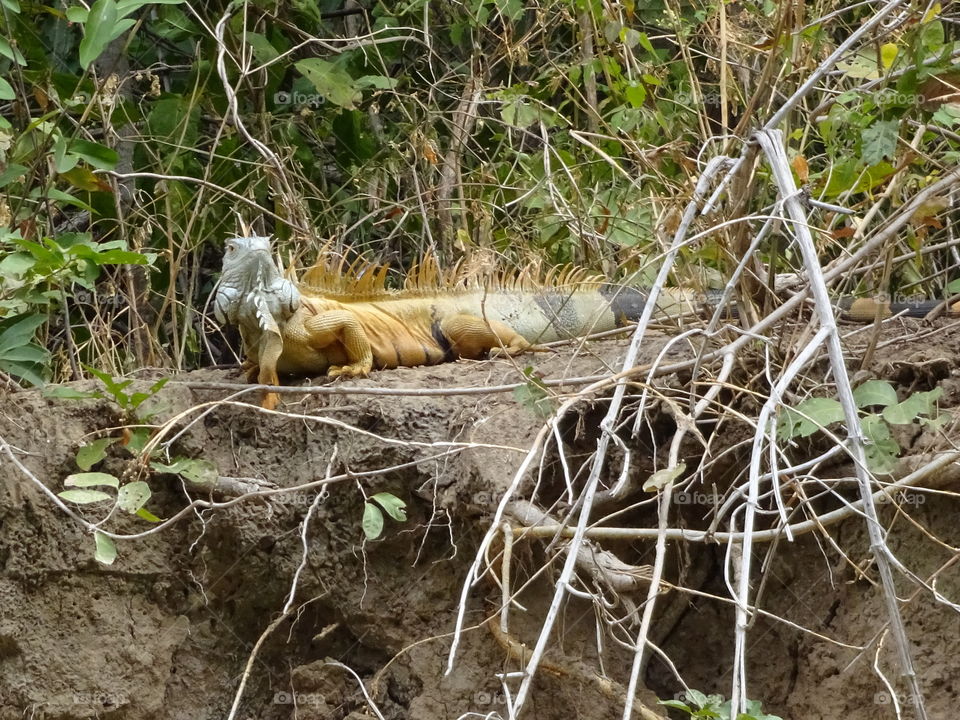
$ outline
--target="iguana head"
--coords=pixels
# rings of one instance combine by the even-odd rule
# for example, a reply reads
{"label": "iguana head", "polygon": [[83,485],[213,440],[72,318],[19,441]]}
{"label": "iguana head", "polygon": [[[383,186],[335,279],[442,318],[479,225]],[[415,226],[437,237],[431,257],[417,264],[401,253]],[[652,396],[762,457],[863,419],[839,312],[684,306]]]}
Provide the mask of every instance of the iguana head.
{"label": "iguana head", "polygon": [[294,284],[282,276],[271,255],[270,237],[239,237],[226,240],[224,251],[222,272],[214,300],[214,310],[218,321],[239,325],[265,327],[273,326],[289,317],[296,309],[299,303],[299,292]]}
{"label": "iguana head", "polygon": [[223,275],[235,274],[236,269],[255,262],[251,259],[257,257],[256,263],[264,257],[272,262],[270,255],[270,237],[238,237],[227,240],[224,247],[223,264]]}

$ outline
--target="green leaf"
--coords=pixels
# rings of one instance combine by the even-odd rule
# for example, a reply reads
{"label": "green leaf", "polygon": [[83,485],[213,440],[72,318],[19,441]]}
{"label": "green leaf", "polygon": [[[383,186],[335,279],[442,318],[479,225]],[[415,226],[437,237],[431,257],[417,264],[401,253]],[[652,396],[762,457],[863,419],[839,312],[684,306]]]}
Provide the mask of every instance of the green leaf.
{"label": "green leaf", "polygon": [[79,60],[81,68],[87,70],[90,64],[99,57],[113,38],[113,34],[119,18],[116,0],[96,0],[91,7],[84,26],[84,35],[79,47]]}
{"label": "green leaf", "polygon": [[74,6],[66,9],[66,16],[68,21],[75,23],[82,24],[86,23],[89,13],[88,9],[81,6]]}
{"label": "green leaf", "polygon": [[41,387],[46,384],[46,380],[42,375],[38,373],[37,368],[0,358],[0,369],[10,375],[24,380],[37,387]]}
{"label": "green leaf", "polygon": [[883,419],[892,424],[909,424],[923,415],[935,417],[937,408],[936,402],[942,394],[942,388],[938,387],[928,392],[916,392],[900,403],[886,407],[883,411]]}
{"label": "green leaf", "polygon": [[110,474],[101,472],[83,472],[69,475],[64,481],[64,485],[70,487],[84,487],[107,486],[115,488],[119,488],[119,479]]}
{"label": "green leaf", "polygon": [[889,382],[878,380],[869,380],[856,388],[853,392],[857,407],[862,408],[874,405],[887,406],[897,402],[897,394],[893,387]]}
{"label": "green leaf", "polygon": [[28,64],[20,50],[10,44],[7,39],[0,35],[0,56],[5,57],[21,66],[25,66]]}
{"label": "green leaf", "polygon": [[101,461],[106,455],[106,448],[118,440],[118,438],[110,437],[106,437],[94,441],[80,448],[77,453],[76,458],[77,465],[84,471],[89,471],[93,465]]}
{"label": "green leaf", "polygon": [[634,83],[627,86],[624,92],[626,98],[633,108],[637,108],[642,106],[645,102],[647,93],[645,88],[642,84]]}
{"label": "green leaf", "polygon": [[861,155],[864,163],[869,166],[877,165],[886,159],[894,159],[899,133],[899,120],[880,120],[875,122],[869,127],[862,131],[861,137],[862,145]]}
{"label": "green leaf", "polygon": [[67,386],[54,386],[43,389],[42,396],[46,398],[67,399],[75,400],[82,399],[101,398],[104,396],[98,391],[83,391]]}
{"label": "green leaf", "polygon": [[158,517],[145,508],[139,508],[135,513],[136,515],[149,522],[156,523],[162,522],[162,519]]}
{"label": "green leaf", "polygon": [[264,35],[252,32],[247,32],[244,37],[246,42],[252,47],[254,56],[258,63],[264,64],[273,60],[281,54],[270,42]]}
{"label": "green leaf", "polygon": [[0,77],[0,100],[11,100],[15,99],[16,95],[15,91],[8,81]]}
{"label": "green leaf", "polygon": [[103,491],[95,490],[78,489],[76,490],[66,490],[58,493],[58,496],[68,501],[78,504],[86,504],[104,501],[105,500],[113,500],[113,496]]}
{"label": "green leaf", "polygon": [[405,510],[406,504],[403,500],[390,493],[384,492],[373,495],[370,499],[377,502],[389,516],[398,522],[402,522],[406,521],[407,517]]}
{"label": "green leaf", "polygon": [[23,276],[35,266],[36,260],[33,256],[27,253],[19,252],[13,252],[6,255],[0,262],[0,275],[5,277],[16,276]]}
{"label": "green leaf", "polygon": [[186,0],[120,0],[117,4],[117,11],[120,16],[124,16],[136,10],[148,5],[177,5],[181,4]]}
{"label": "green leaf", "polygon": [[681,462],[670,468],[665,468],[657,471],[652,474],[643,485],[643,490],[647,492],[659,491],[682,474],[686,468],[685,462]]}
{"label": "green leaf", "polygon": [[15,14],[20,14],[21,10],[18,0],[0,0],[0,5]]}
{"label": "green leaf", "polygon": [[783,438],[808,437],[818,430],[835,422],[843,420],[845,416],[841,405],[837,399],[813,397],[803,401],[794,408],[785,407],[779,419],[778,426],[778,434]]}
{"label": "green leaf", "polygon": [[151,462],[151,467],[160,472],[178,474],[192,483],[200,485],[214,485],[219,475],[217,467],[212,461],[201,459],[178,458],[173,463],[166,465],[155,461]]}
{"label": "green leaf", "polygon": [[113,540],[99,531],[94,532],[95,540],[95,559],[102,564],[109,565],[113,564],[117,556],[117,552],[115,544]]}
{"label": "green leaf", "polygon": [[394,78],[378,75],[368,75],[358,78],[355,82],[355,87],[360,88],[372,87],[379,89],[393,89],[398,85],[399,81]]}
{"label": "green leaf", "polygon": [[540,379],[534,376],[532,367],[526,367],[523,372],[530,380],[524,385],[516,388],[513,392],[513,396],[516,402],[542,419],[550,418],[555,409],[555,402],[553,396],[548,393],[546,387]]}
{"label": "green leaf", "polygon": [[25,345],[33,340],[36,330],[49,319],[44,315],[34,314],[25,317],[14,324],[8,327],[0,333],[0,357],[8,350]]}
{"label": "green leaf", "polygon": [[865,453],[868,467],[873,473],[889,473],[895,468],[900,449],[899,445],[893,438],[888,424],[879,415],[871,414],[861,418],[861,429],[866,441]]}
{"label": "green leaf", "polygon": [[150,489],[146,482],[140,481],[134,481],[123,486],[119,489],[117,497],[117,503],[121,509],[131,513],[135,513],[142,508],[144,504],[148,501],[152,494]]}
{"label": "green leaf", "polygon": [[361,100],[361,93],[356,89],[352,76],[342,68],[330,62],[317,58],[308,58],[294,63],[297,70],[307,78],[321,96],[328,102],[348,110],[355,109],[355,104]]}
{"label": "green leaf", "polygon": [[884,70],[889,70],[896,58],[898,53],[898,46],[894,43],[886,43],[880,47],[880,54],[881,64]]}
{"label": "green leaf", "polygon": [[364,533],[368,540],[375,540],[380,537],[383,530],[384,522],[383,515],[381,511],[377,506],[370,502],[364,503],[364,512],[361,525]]}
{"label": "green leaf", "polygon": [[693,716],[695,712],[694,709],[683,703],[677,700],[658,700],[658,704],[683,711]]}
{"label": "green leaf", "polygon": [[28,168],[22,165],[12,163],[8,163],[4,169],[0,171],[0,189],[17,180],[27,172]]}
{"label": "green leaf", "polygon": [[81,158],[95,168],[105,170],[111,170],[115,168],[119,159],[118,153],[114,150],[100,144],[84,140],[77,138],[73,138],[68,145],[67,152]]}
{"label": "green leaf", "polygon": [[539,118],[539,114],[535,106],[524,98],[519,98],[505,104],[501,109],[501,117],[505,123],[514,127],[521,128],[525,128],[536,122]]}

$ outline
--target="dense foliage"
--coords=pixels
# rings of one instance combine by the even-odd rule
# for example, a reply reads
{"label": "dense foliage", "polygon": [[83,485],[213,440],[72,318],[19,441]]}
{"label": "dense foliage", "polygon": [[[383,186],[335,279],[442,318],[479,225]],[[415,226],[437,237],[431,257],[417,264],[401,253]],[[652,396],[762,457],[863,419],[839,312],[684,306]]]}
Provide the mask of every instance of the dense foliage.
{"label": "dense foliage", "polygon": [[[115,373],[153,364],[181,368],[209,363],[203,307],[214,283],[222,240],[248,226],[281,239],[291,255],[307,258],[326,240],[404,265],[428,247],[448,258],[481,252],[520,262],[530,253],[552,262],[577,262],[612,273],[650,272],[705,159],[739,146],[874,9],[825,0],[814,4],[567,0],[367,3],[296,0],[233,2],[98,0],[89,6],[0,0],[0,371],[32,383],[78,376],[85,363]],[[886,212],[956,163],[960,143],[953,19],[936,6],[906,6],[845,59],[782,123],[797,176],[814,196],[856,212],[821,214],[823,256],[838,256]],[[950,198],[938,198],[884,256],[891,262],[869,286],[942,295],[958,258],[939,218]],[[715,284],[751,223],[725,226],[685,252],[680,271]],[[774,200],[761,171],[723,212],[730,218],[767,210]],[[762,252],[784,270],[793,259],[778,256],[775,235]]]}

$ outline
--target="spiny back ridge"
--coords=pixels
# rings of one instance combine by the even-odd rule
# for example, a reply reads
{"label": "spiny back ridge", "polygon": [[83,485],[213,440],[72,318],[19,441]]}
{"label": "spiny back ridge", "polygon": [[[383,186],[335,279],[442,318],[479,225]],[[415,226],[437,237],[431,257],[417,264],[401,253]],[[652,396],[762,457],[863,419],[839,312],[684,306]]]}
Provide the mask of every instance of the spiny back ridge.
{"label": "spiny back ridge", "polygon": [[608,282],[603,276],[570,265],[544,267],[538,260],[518,270],[497,268],[494,263],[461,259],[449,268],[443,268],[433,253],[426,253],[403,277],[402,290],[386,287],[390,266],[372,262],[363,257],[349,262],[344,256],[323,250],[315,264],[306,270],[300,278],[300,290],[308,295],[347,297],[353,300],[395,297],[399,294],[412,297],[436,294],[455,294],[478,291],[495,292],[525,292],[534,293],[547,289],[568,291],[578,286],[602,284]]}

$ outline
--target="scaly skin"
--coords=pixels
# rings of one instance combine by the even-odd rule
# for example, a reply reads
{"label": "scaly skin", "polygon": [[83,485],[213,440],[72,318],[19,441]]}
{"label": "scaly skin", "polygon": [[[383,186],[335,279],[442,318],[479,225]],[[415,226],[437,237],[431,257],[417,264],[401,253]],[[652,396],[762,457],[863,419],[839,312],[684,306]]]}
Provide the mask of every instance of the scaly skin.
{"label": "scaly skin", "polygon": [[[613,329],[638,320],[647,298],[642,290],[607,284],[591,278],[561,276],[558,282],[533,289],[528,281],[490,283],[490,290],[482,282],[458,277],[453,288],[436,287],[439,274],[434,266],[428,266],[427,280],[416,280],[411,290],[393,291],[382,288],[383,275],[366,267],[375,277],[371,280],[357,277],[357,268],[346,268],[345,275],[356,278],[328,287],[331,271],[318,265],[305,274],[305,280],[316,279],[320,285],[296,284],[282,276],[272,258],[268,237],[235,238],[226,242],[222,277],[214,300],[217,320],[238,326],[243,340],[248,380],[268,385],[279,385],[279,374],[362,377],[377,369],[436,364],[460,358],[479,359],[490,353],[513,355],[543,349],[538,344]],[[889,304],[866,299],[837,301],[843,313],[865,322],[899,312],[921,317],[932,309],[937,302]],[[658,301],[657,316],[672,316],[700,308],[682,292],[667,292]],[[272,410],[278,402],[277,393],[266,393],[262,405]],[[960,310],[959,303],[948,310],[953,314]]]}

